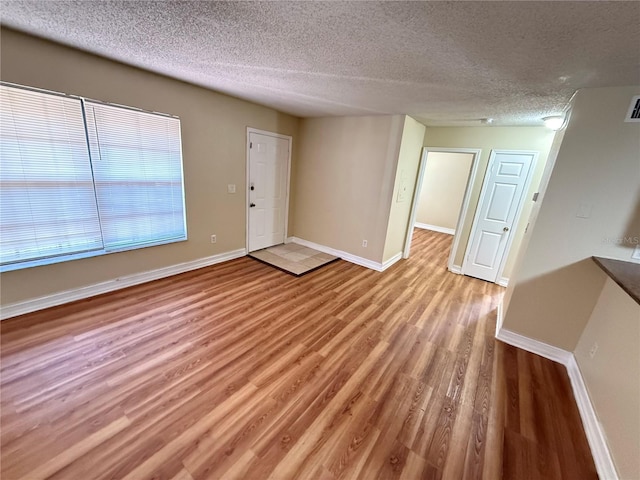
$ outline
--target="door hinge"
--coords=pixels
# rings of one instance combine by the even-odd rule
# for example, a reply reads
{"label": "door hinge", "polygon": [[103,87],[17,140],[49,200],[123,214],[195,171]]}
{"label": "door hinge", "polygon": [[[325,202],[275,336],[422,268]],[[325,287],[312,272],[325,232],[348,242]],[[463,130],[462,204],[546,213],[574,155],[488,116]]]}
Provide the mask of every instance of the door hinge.
{"label": "door hinge", "polygon": [[252,149],[252,142],[250,142],[250,149]]}

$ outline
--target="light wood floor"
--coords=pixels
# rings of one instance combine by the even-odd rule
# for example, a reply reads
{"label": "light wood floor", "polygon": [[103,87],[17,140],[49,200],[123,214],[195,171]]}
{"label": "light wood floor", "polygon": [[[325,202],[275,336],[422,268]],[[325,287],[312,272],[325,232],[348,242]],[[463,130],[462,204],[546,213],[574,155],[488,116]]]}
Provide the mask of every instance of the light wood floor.
{"label": "light wood floor", "polygon": [[1,479],[229,479],[490,479],[596,479],[595,470],[564,367],[494,340],[495,309],[504,289],[489,283],[448,273],[445,268],[451,237],[417,229],[411,257],[380,273],[340,261],[298,279],[249,258],[241,259],[2,322],[1,327]]}

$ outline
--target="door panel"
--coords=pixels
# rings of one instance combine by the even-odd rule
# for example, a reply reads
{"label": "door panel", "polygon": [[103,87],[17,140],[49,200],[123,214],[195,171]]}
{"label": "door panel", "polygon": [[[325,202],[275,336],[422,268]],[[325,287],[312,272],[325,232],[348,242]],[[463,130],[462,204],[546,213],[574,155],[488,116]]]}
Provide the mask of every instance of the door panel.
{"label": "door panel", "polygon": [[508,218],[510,210],[510,206],[513,205],[514,198],[516,191],[516,186],[507,184],[495,183],[493,186],[493,190],[489,200],[489,207],[485,219],[487,221],[506,222]]}
{"label": "door panel", "polygon": [[485,231],[481,231],[478,243],[478,249],[475,258],[475,264],[485,267],[492,267],[495,263],[501,242],[502,236],[493,232]]}
{"label": "door panel", "polygon": [[507,152],[493,151],[485,178],[463,266],[463,274],[493,282],[496,281],[502,261],[507,254],[507,245],[517,223],[517,216],[530,179],[533,165],[537,156],[536,152]]}
{"label": "door panel", "polygon": [[522,172],[523,165],[519,163],[501,162],[499,168],[498,175],[503,176],[512,176],[519,177]]}
{"label": "door panel", "polygon": [[289,150],[289,141],[285,139],[251,132],[249,138],[250,142],[249,161],[249,241],[248,250],[253,251],[284,243],[285,218],[287,183],[287,173]]}

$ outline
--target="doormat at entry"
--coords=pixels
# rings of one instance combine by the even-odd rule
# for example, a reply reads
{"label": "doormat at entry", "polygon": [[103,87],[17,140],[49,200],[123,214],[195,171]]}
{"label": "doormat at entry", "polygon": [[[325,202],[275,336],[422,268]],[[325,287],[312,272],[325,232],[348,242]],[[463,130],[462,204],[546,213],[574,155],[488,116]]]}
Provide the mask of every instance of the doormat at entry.
{"label": "doormat at entry", "polygon": [[301,276],[338,260],[340,258],[316,250],[293,243],[278,245],[264,249],[251,252],[249,256],[261,262],[296,276]]}

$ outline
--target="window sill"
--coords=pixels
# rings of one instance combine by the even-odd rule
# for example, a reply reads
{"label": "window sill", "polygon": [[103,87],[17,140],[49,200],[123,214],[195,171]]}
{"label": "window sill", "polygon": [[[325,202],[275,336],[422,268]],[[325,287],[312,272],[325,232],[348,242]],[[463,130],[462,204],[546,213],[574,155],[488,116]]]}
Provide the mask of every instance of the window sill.
{"label": "window sill", "polygon": [[109,250],[94,250],[77,253],[22,262],[3,265],[0,265],[0,273],[15,271],[29,268],[54,264],[106,255],[114,253],[118,253],[151,247],[187,241],[187,237],[167,240],[130,246]]}

